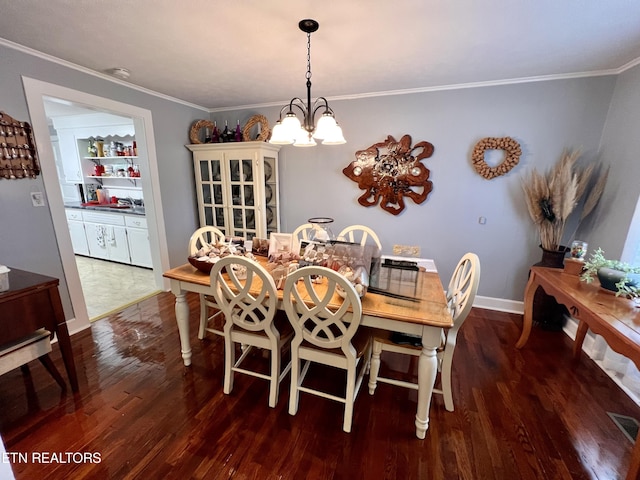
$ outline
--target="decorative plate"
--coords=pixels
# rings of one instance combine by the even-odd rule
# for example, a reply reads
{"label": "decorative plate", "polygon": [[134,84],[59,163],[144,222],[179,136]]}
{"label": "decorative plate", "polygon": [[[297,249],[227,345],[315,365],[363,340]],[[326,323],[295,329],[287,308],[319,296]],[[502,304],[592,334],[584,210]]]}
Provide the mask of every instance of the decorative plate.
{"label": "decorative plate", "polygon": [[274,219],[274,213],[272,207],[268,206],[266,207],[266,211],[267,225],[271,225]]}
{"label": "decorative plate", "polygon": [[267,162],[264,163],[265,181],[268,181],[271,177],[273,173],[273,170],[271,165]]}

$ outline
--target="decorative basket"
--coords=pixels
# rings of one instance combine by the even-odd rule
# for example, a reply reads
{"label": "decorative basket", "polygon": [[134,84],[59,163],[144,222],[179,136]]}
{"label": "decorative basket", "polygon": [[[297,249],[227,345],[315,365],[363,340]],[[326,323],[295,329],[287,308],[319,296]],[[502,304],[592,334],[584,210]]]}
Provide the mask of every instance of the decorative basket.
{"label": "decorative basket", "polygon": [[213,266],[214,266],[215,262],[204,261],[200,260],[193,256],[189,256],[188,259],[189,263],[197,269],[202,272],[208,274],[210,273]]}
{"label": "decorative basket", "polygon": [[251,130],[256,124],[260,124],[260,132],[258,136],[255,140],[259,141],[266,141],[270,136],[271,131],[270,130],[268,121],[266,117],[258,114],[251,117],[246,124],[243,129],[243,141],[250,141],[254,140],[251,136]]}

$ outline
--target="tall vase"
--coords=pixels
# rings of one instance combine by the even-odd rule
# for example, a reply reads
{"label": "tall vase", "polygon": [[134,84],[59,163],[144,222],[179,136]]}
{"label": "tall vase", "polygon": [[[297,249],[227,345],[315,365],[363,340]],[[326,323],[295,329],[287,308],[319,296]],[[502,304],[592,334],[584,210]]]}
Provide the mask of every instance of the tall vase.
{"label": "tall vase", "polygon": [[558,250],[548,250],[539,245],[542,250],[542,258],[540,262],[533,265],[538,266],[554,268],[563,268],[565,255],[570,251],[569,247],[563,246],[559,246]]}
{"label": "tall vase", "polygon": [[[564,305],[560,304],[552,297],[547,295],[541,287],[538,287],[534,295],[533,303],[534,307],[533,310],[535,313],[534,324],[544,330],[551,331],[562,331],[563,327],[566,322],[566,317],[570,313]],[[549,250],[545,249],[540,245],[542,252],[542,260],[533,266],[538,266],[554,268],[564,268],[564,258],[570,249],[565,246],[559,246],[559,250]]]}

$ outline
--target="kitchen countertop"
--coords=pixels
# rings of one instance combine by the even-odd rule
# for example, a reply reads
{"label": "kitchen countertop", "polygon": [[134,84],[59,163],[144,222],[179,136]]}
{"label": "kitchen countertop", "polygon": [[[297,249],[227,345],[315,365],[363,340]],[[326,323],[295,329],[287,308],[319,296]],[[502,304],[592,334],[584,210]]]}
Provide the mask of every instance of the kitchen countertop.
{"label": "kitchen countertop", "polygon": [[126,208],[113,208],[108,205],[97,205],[99,204],[88,206],[83,205],[79,202],[70,202],[65,204],[65,208],[69,208],[85,210],[90,210],[103,212],[108,213],[113,213],[146,216],[145,207],[137,206],[130,207]]}

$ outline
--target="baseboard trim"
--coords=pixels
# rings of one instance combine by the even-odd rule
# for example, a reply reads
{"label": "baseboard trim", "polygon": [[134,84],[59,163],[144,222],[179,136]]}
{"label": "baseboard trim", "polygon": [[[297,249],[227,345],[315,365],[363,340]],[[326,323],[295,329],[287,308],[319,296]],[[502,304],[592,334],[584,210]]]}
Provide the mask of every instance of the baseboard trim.
{"label": "baseboard trim", "polygon": [[[521,301],[510,300],[498,298],[481,296],[476,296],[474,302],[473,306],[479,308],[503,312],[509,313],[520,314],[524,314],[524,303]],[[73,335],[91,327],[91,323],[99,318],[104,318],[101,316],[90,320],[92,321],[88,324],[79,324],[75,318],[67,319],[67,326],[70,335]],[[131,305],[126,305],[116,310],[107,313],[109,314],[113,314],[120,310],[122,310]],[[153,296],[160,292],[155,292],[147,296],[149,297]],[[131,303],[136,303],[142,299],[140,299]]]}
{"label": "baseboard trim", "polygon": [[[614,372],[605,368],[603,360],[594,359],[594,347],[596,340],[596,336],[588,332],[584,340],[582,347],[582,351],[600,367],[604,373],[612,379],[627,395],[632,400],[640,407],[640,398],[637,393],[628,388]],[[575,341],[576,331],[577,333],[578,322],[575,318],[567,316],[565,325],[563,328],[563,332]]]}
{"label": "baseboard trim", "polygon": [[492,297],[476,296],[474,302],[473,306],[479,308],[517,314],[524,314],[524,305],[523,301],[519,301],[496,298]]}
{"label": "baseboard trim", "polygon": [[[91,327],[91,324],[80,324],[75,317],[70,319],[66,320],[67,327],[70,336],[85,330]],[[57,336],[50,342],[55,344],[57,341]]]}

